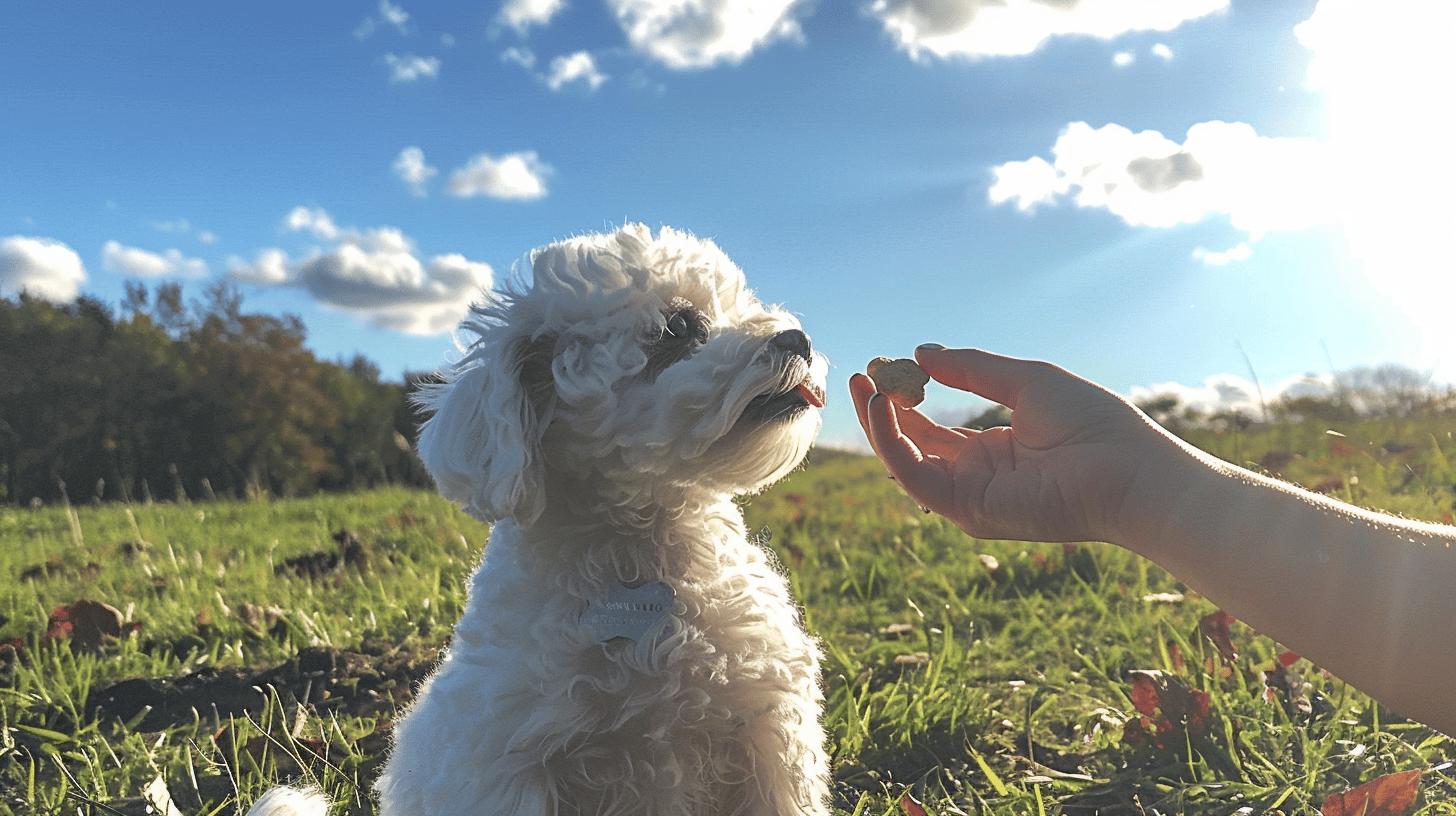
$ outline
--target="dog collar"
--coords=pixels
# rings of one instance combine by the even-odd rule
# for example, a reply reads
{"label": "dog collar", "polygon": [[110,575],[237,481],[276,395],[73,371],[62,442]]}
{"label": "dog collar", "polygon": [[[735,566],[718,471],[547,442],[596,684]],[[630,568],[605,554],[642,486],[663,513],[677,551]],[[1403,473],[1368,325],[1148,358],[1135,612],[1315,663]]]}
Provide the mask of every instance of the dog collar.
{"label": "dog collar", "polygon": [[660,580],[633,587],[617,582],[609,586],[604,600],[590,600],[579,620],[593,635],[596,640],[604,642],[617,638],[639,641],[665,621],[672,613],[675,590]]}

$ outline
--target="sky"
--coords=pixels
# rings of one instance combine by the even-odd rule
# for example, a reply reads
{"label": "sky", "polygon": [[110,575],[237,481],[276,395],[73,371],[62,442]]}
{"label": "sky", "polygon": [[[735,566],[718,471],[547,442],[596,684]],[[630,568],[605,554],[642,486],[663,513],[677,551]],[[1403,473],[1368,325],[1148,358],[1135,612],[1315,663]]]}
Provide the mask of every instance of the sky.
{"label": "sky", "polygon": [[[195,4],[140,1],[126,4],[7,3],[0,14],[0,295],[24,290],[61,303],[83,293],[118,302],[127,280],[178,281],[192,294],[221,279],[240,286],[248,309],[302,316],[314,351],[328,359],[368,355],[390,376],[443,365],[453,350],[450,329],[482,288],[506,277],[534,246],[631,221],[679,227],[719,242],[763,298],[794,310],[833,365],[823,441],[847,445],[859,440],[844,381],[874,355],[905,356],[926,340],[1047,359],[1132,396],[1171,391],[1207,407],[1250,407],[1255,375],[1267,398],[1287,388],[1318,390],[1331,371],[1394,361],[1456,381],[1456,267],[1446,246],[1456,229],[1449,92],[1456,10],[1423,0],[793,0],[498,0],[454,5],[411,2]],[[985,407],[965,395],[934,387],[927,410],[955,420]]]}

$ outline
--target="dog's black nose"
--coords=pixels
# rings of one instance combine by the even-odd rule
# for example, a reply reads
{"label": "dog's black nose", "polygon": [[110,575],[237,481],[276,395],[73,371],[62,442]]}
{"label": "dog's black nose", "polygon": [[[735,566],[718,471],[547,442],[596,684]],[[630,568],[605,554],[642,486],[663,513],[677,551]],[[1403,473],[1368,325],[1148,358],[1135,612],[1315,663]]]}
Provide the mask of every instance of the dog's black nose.
{"label": "dog's black nose", "polygon": [[770,339],[769,344],[774,349],[800,356],[807,362],[812,362],[810,339],[806,333],[799,329],[790,329],[779,332]]}

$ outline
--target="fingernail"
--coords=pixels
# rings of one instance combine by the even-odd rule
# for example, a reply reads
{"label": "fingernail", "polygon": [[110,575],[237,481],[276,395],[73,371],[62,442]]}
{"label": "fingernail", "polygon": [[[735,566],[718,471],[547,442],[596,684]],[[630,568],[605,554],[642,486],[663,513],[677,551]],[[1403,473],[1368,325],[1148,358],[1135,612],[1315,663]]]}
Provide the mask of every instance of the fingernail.
{"label": "fingernail", "polygon": [[924,343],[917,347],[917,351],[933,351],[944,350],[945,346],[933,342],[931,343]]}

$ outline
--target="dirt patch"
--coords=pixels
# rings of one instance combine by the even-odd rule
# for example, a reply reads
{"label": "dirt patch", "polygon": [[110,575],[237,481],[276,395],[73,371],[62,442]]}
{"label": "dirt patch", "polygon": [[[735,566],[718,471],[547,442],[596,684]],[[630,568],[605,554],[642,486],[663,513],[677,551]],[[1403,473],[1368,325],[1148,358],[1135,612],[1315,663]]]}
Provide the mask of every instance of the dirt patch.
{"label": "dirt patch", "polygon": [[37,581],[49,579],[54,577],[71,576],[86,579],[94,578],[100,574],[100,565],[93,560],[77,566],[71,566],[62,558],[58,556],[53,556],[44,562],[27,566],[18,571],[18,579],[22,581]]}
{"label": "dirt patch", "polygon": [[368,568],[369,556],[368,550],[355,533],[345,528],[332,533],[332,537],[339,547],[336,551],[319,551],[289,558],[275,568],[275,573],[280,575],[291,573],[299,577],[317,579],[333,573],[346,566],[363,571]]}
{"label": "dirt patch", "polygon": [[346,651],[328,648],[308,648],[278,666],[260,671],[208,668],[175,678],[130,678],[96,690],[88,697],[86,708],[89,717],[132,723],[142,732],[157,731],[200,720],[221,723],[230,715],[256,714],[264,709],[269,686],[284,698],[353,715],[371,715],[391,712],[406,703],[435,662],[436,652],[402,647],[372,647],[366,644],[361,651]]}

